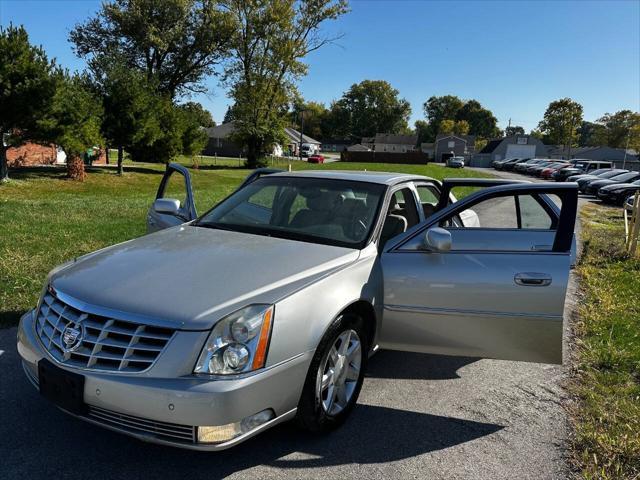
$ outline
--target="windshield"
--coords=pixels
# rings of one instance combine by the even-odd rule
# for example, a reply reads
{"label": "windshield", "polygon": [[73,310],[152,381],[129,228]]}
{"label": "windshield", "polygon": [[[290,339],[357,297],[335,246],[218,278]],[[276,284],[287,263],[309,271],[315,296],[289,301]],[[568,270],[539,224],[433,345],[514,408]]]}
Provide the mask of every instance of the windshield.
{"label": "windshield", "polygon": [[612,180],[621,181],[626,181],[631,180],[638,176],[638,172],[628,172],[630,173],[625,173],[615,176],[611,178]]}
{"label": "windshield", "polygon": [[597,175],[601,178],[607,179],[612,177],[620,175],[627,172],[623,171],[621,171],[611,170],[599,175]]}
{"label": "windshield", "polygon": [[216,228],[304,241],[356,248],[363,247],[373,228],[378,210],[386,187],[380,184],[315,178],[277,177],[270,176],[258,179],[230,196],[204,215],[196,222],[195,226]]}

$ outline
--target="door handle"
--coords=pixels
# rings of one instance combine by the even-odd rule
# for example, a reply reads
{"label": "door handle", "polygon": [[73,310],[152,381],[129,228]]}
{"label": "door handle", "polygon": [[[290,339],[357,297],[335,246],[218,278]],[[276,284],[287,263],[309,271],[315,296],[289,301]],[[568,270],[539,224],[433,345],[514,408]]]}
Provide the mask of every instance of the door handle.
{"label": "door handle", "polygon": [[514,280],[517,285],[526,286],[549,286],[552,282],[552,276],[544,273],[528,272],[522,272],[524,273],[519,273],[514,276]]}

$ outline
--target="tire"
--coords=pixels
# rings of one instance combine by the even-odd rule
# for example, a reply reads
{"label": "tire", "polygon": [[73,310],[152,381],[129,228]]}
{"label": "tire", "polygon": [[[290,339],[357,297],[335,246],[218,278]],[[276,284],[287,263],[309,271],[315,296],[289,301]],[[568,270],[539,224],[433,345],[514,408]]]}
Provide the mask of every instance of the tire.
{"label": "tire", "polygon": [[[345,314],[340,316],[328,330],[321,340],[311,362],[298,406],[296,420],[300,427],[309,431],[321,433],[333,430],[341,425],[346,420],[357,401],[363,383],[368,354],[368,339],[362,318],[352,314]],[[351,355],[343,355],[345,342],[348,338],[347,351],[354,349]],[[359,363],[356,353],[356,343],[359,343]],[[339,386],[344,379],[344,387]]]}

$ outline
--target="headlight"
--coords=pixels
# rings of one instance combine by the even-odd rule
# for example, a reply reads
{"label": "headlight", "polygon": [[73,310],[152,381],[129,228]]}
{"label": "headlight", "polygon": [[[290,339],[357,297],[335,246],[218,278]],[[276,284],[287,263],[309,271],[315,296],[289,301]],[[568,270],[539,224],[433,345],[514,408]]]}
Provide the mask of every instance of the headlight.
{"label": "headlight", "polygon": [[271,330],[274,306],[270,305],[252,305],[229,315],[221,320],[215,325],[204,346],[194,369],[194,373],[202,373],[223,375],[243,373],[264,367]]}

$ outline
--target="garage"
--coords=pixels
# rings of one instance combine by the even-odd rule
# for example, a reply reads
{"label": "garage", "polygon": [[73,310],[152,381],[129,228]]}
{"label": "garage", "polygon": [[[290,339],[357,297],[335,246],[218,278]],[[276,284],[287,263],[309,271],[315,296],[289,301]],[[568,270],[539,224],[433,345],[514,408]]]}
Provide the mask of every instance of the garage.
{"label": "garage", "polygon": [[535,145],[507,144],[506,154],[504,158],[532,158],[536,157],[536,145]]}

